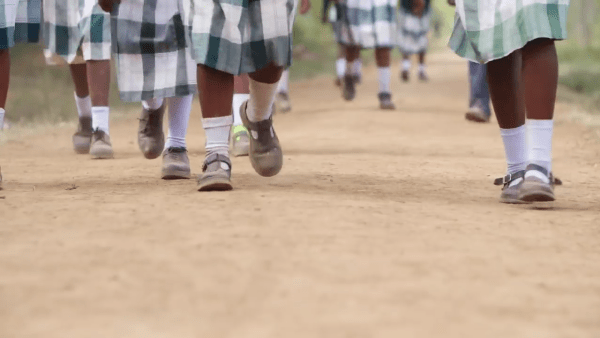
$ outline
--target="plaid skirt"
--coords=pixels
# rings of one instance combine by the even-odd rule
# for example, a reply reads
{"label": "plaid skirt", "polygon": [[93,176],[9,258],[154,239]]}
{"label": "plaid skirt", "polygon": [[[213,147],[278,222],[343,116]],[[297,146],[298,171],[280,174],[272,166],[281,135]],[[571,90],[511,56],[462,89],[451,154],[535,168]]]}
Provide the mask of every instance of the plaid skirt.
{"label": "plaid skirt", "polygon": [[96,0],[43,0],[43,36],[46,60],[48,64],[73,63],[80,63],[90,60],[110,60],[111,56],[110,16],[101,10]]}
{"label": "plaid skirt", "polygon": [[394,48],[398,45],[397,26],[397,0],[347,0],[342,4],[345,12],[342,16],[343,25],[341,34],[342,36],[341,43],[346,45],[355,46],[359,46],[364,49],[381,48]]}
{"label": "plaid skirt", "polygon": [[292,60],[292,29],[298,0],[192,0],[193,7],[192,18],[192,38],[194,54],[196,62],[205,66],[235,75],[255,72],[273,63],[279,66],[290,67]]}
{"label": "plaid skirt", "polygon": [[11,48],[17,43],[38,42],[39,38],[40,23],[41,19],[41,0],[0,0],[0,50]]}
{"label": "plaid skirt", "polygon": [[190,26],[189,27],[190,0],[127,0],[117,6],[112,14],[112,35],[114,58],[117,70],[117,79],[121,100],[135,102],[156,98],[179,97],[196,93],[196,64],[191,53]]}
{"label": "plaid skirt", "polygon": [[483,63],[502,58],[523,47],[530,41],[540,38],[547,38],[559,40],[566,39],[567,35],[566,23],[569,5],[569,0],[525,0],[521,1],[501,0],[456,0],[456,12],[454,29],[448,46],[459,55],[473,61]]}
{"label": "plaid skirt", "polygon": [[399,11],[399,49],[404,54],[415,54],[424,52],[427,50],[429,41],[427,36],[430,29],[430,25],[431,9],[419,17],[401,8]]}

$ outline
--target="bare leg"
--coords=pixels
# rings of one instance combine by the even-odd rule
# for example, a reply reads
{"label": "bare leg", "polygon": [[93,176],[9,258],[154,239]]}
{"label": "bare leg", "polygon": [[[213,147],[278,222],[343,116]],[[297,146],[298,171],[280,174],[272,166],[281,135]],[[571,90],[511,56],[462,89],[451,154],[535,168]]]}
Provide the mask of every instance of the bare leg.
{"label": "bare leg", "polygon": [[89,92],[87,74],[87,64],[73,64],[69,66],[71,75],[74,85],[76,94],[79,98],[83,98],[89,96]]}
{"label": "bare leg", "polygon": [[527,109],[527,116],[529,119],[548,120],[553,118],[555,105],[558,80],[558,60],[555,46],[553,41],[548,39],[539,39],[531,42],[522,49],[522,60],[523,58],[522,72],[525,96],[525,102]]}
{"label": "bare leg", "polygon": [[522,58],[521,57],[521,51],[517,51],[504,58],[489,62],[487,76],[491,99],[500,128],[507,129],[516,128],[525,124],[525,101],[522,88],[521,73]]}
{"label": "bare leg", "polygon": [[9,86],[10,74],[10,54],[8,49],[0,50],[0,108],[4,109],[6,104],[8,90]]}
{"label": "bare leg", "polygon": [[199,92],[199,99],[202,111],[203,118],[211,118],[229,116],[231,115],[231,103],[233,98],[234,88],[234,75],[227,73],[202,65],[198,65],[197,77]]}

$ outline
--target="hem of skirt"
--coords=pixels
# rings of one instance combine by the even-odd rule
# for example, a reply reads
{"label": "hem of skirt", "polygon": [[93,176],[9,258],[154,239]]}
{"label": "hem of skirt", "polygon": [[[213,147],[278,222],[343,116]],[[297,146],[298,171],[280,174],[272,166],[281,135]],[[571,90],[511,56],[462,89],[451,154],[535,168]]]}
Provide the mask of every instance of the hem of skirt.
{"label": "hem of skirt", "polygon": [[373,49],[381,49],[385,48],[392,49],[398,48],[398,44],[381,45],[369,46],[365,46],[358,44],[349,43],[345,42],[337,42],[341,45],[345,47],[359,47],[362,49],[370,50]]}
{"label": "hem of skirt", "polygon": [[185,97],[197,93],[197,86],[193,85],[184,85],[174,88],[170,88],[152,91],[142,92],[120,92],[119,95],[121,100],[127,102],[139,102],[152,99],[160,98],[181,97]]}
{"label": "hem of skirt", "polygon": [[243,66],[239,68],[235,69],[232,67],[224,67],[207,64],[206,61],[196,58],[195,61],[197,65],[202,65],[219,71],[237,76],[243,74],[248,74],[253,73],[267,67],[268,66],[274,64],[279,67],[287,68],[291,67],[292,63],[291,57],[287,62],[283,61],[272,61],[260,66]]}
{"label": "hem of skirt", "polygon": [[508,50],[508,51],[501,54],[494,55],[489,58],[485,60],[481,60],[477,59],[476,55],[472,53],[461,53],[457,51],[458,47],[451,45],[452,39],[448,44],[448,46],[454,53],[463,58],[477,63],[484,64],[504,58],[510,55],[516,51],[521,49],[530,42],[539,39],[549,39],[555,41],[561,41],[566,39],[566,37],[555,37],[550,34],[540,34],[533,38],[529,39],[525,42],[520,44],[516,47]]}

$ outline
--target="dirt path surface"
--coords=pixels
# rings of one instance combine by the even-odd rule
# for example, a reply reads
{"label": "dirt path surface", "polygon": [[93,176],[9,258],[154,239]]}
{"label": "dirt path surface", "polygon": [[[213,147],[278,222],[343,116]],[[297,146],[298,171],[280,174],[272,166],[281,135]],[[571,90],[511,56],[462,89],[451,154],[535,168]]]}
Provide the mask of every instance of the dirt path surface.
{"label": "dirt path surface", "polygon": [[[600,143],[592,132],[569,122],[570,106],[559,105],[556,127],[554,172],[565,181],[553,209],[541,210],[528,206],[509,206],[498,203],[499,189],[490,182],[504,170],[503,149],[496,124],[479,125],[466,122],[463,117],[467,98],[466,63],[447,54],[431,56],[431,82],[403,84],[394,76],[396,112],[377,110],[375,69],[368,69],[354,103],[344,103],[329,77],[292,84],[293,113],[276,117],[276,126],[285,152],[284,170],[276,178],[264,179],[253,172],[247,158],[234,159],[234,191],[225,193],[198,193],[194,181],[160,181],[160,160],[143,160],[136,143],[137,113],[112,124],[111,134],[116,154],[115,160],[95,161],[71,152],[71,128],[57,128],[33,137],[3,144],[0,159],[6,183],[0,199],[0,338],[82,338],[111,337],[160,338],[433,337],[545,337],[600,337]],[[188,138],[194,173],[201,172],[204,140],[196,103]]]}

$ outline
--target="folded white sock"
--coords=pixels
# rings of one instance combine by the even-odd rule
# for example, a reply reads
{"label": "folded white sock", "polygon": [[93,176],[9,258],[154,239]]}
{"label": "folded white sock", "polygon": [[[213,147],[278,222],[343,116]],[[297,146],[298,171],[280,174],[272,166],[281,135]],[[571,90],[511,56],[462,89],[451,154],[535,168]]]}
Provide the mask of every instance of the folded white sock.
{"label": "folded white sock", "polygon": [[[525,169],[528,163],[527,143],[526,134],[526,128],[525,125],[510,129],[499,129],[503,140],[507,165],[507,173],[512,174]],[[516,179],[511,185],[511,186],[519,183],[522,179]]]}
{"label": "folded white sock", "polygon": [[340,58],[336,60],[336,74],[338,78],[343,78],[345,74],[346,68],[346,59],[344,58]]}
{"label": "folded white sock", "polygon": [[92,113],[91,111],[92,107],[91,98],[89,95],[85,97],[81,98],[74,94],[76,104],[79,118],[80,117],[92,117]]}
{"label": "folded white sock", "polygon": [[[529,162],[544,167],[550,173],[552,170],[552,149],[553,127],[553,120],[537,120],[529,119],[526,124],[528,139],[528,144]],[[535,176],[543,180],[547,183],[549,182],[548,177],[536,171],[531,171],[526,174],[526,177]]]}
{"label": "folded white sock", "polygon": [[410,59],[403,59],[402,64],[402,70],[405,71],[409,71],[411,67],[411,63]]}
{"label": "folded white sock", "polygon": [[282,74],[280,79],[278,83],[278,87],[277,92],[280,93],[289,93],[289,72],[288,70],[284,70]]}
{"label": "folded white sock", "polygon": [[165,145],[165,149],[172,148],[186,148],[186,137],[190,114],[192,106],[193,94],[182,97],[172,97],[168,99],[169,121],[169,130],[167,139]]}
{"label": "folded white sock", "polygon": [[390,83],[391,81],[391,72],[390,67],[380,67],[379,66],[378,71],[379,93],[391,93]]}
{"label": "folded white sock", "polygon": [[278,85],[277,83],[271,84],[258,82],[250,78],[249,86],[250,84],[250,96],[247,113],[248,114],[248,118],[252,123],[269,119],[272,113],[272,109]]}
{"label": "folded white sock", "polygon": [[93,131],[98,129],[103,131],[107,134],[109,134],[109,115],[110,111],[109,107],[103,106],[97,107],[99,106],[95,106],[91,108],[92,112],[92,121]]}
{"label": "folded white sock", "polygon": [[206,157],[215,153],[229,157],[229,137],[231,126],[233,122],[233,118],[230,114],[229,116],[210,118],[203,118],[202,122],[206,137]]}

